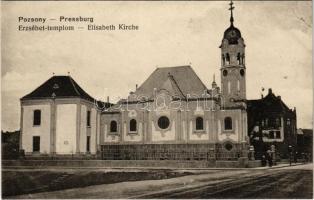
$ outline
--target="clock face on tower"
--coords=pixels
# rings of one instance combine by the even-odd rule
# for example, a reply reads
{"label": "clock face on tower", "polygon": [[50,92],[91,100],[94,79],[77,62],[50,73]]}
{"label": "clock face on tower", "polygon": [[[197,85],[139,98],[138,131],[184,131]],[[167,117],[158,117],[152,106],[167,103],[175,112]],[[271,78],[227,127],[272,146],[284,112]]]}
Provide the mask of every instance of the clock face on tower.
{"label": "clock face on tower", "polygon": [[231,37],[235,37],[236,35],[236,31],[235,30],[231,30],[229,33],[230,38]]}

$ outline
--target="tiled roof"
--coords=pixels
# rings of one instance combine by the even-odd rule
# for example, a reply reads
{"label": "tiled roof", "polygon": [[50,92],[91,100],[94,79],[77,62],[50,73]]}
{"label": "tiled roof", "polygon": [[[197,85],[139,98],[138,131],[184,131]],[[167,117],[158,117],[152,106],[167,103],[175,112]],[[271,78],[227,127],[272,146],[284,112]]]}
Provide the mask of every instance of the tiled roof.
{"label": "tiled roof", "polygon": [[153,96],[155,87],[158,91],[162,89],[167,89],[171,91],[168,91],[174,93],[173,95],[184,97],[188,94],[192,95],[196,95],[200,97],[207,89],[206,87],[194,71],[190,66],[180,66],[176,67],[157,68],[139,88],[133,93],[136,95],[145,96],[149,98]]}
{"label": "tiled roof", "polygon": [[93,102],[95,101],[95,99],[85,92],[70,76],[53,76],[48,80],[41,85],[36,89],[30,93],[21,98],[21,100],[37,99],[52,98],[70,98],[77,97]]}
{"label": "tiled roof", "polygon": [[247,102],[247,106],[249,111],[260,112],[289,112],[291,111],[287,105],[282,101],[280,97],[277,97],[270,91],[267,96],[261,99],[253,100],[248,100]]}

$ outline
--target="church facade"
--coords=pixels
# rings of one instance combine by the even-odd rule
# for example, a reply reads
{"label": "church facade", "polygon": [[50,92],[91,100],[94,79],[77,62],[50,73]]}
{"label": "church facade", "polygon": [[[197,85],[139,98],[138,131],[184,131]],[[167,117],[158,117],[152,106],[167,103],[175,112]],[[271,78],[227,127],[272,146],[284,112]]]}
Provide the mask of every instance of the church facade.
{"label": "church facade", "polygon": [[31,93],[21,98],[21,147],[27,155],[36,153],[43,154],[94,154],[99,153],[103,159],[177,159],[182,160],[200,159],[237,159],[241,157],[247,157],[248,147],[246,89],[245,45],[240,30],[235,27],[234,23],[231,2],[231,11],[230,26],[225,30],[220,48],[222,54],[216,56],[221,58],[220,72],[221,80],[221,87],[213,80],[211,88],[207,88],[190,66],[184,66],[157,68],[140,86],[125,99],[121,100],[114,105],[97,101],[86,93],[70,76],[54,76]]}

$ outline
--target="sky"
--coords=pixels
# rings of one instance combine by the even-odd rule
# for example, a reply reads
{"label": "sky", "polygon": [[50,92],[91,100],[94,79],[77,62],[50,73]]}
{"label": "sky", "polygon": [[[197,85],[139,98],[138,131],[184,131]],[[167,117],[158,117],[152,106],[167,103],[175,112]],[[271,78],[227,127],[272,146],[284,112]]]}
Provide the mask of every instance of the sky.
{"label": "sky", "polygon": [[[211,84],[214,73],[216,77],[216,82],[220,84],[220,46],[224,32],[230,25],[229,19],[230,15],[227,1],[166,2],[162,1],[154,2],[94,2],[49,1],[17,2],[3,1],[2,5],[1,66],[1,130],[10,131],[19,129],[20,123],[20,98],[34,90],[53,75],[65,75],[69,73],[83,89],[96,99],[106,100],[108,95],[111,101],[127,97],[130,91],[134,91],[137,84],[141,84],[158,67],[190,65],[208,88]],[[312,1],[295,2],[291,1],[236,1],[234,13],[235,26],[240,29],[246,45],[246,69],[247,99],[259,99],[262,92],[261,88],[265,88],[264,97],[267,93],[267,88],[271,88],[276,95],[280,95],[283,101],[291,108],[296,107],[297,111],[298,128],[312,128],[313,95],[312,86]],[[139,31],[97,31],[77,30],[73,32],[19,32],[17,28],[19,24],[18,20],[19,16],[28,17],[44,17],[57,19],[61,16],[74,17],[94,17],[94,24],[106,25],[123,23],[129,25],[133,24],[139,26]],[[59,25],[58,21],[52,21],[50,25]]]}

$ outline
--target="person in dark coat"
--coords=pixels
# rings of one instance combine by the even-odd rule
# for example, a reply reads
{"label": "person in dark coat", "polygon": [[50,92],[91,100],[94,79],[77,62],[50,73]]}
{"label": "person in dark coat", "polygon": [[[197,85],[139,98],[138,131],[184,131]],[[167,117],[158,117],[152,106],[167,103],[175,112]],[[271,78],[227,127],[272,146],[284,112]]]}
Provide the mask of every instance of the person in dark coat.
{"label": "person in dark coat", "polygon": [[267,152],[267,158],[269,167],[272,167],[273,163],[273,160],[272,155],[269,149]]}
{"label": "person in dark coat", "polygon": [[266,166],[266,159],[265,155],[262,155],[262,157],[261,162],[263,167]]}

